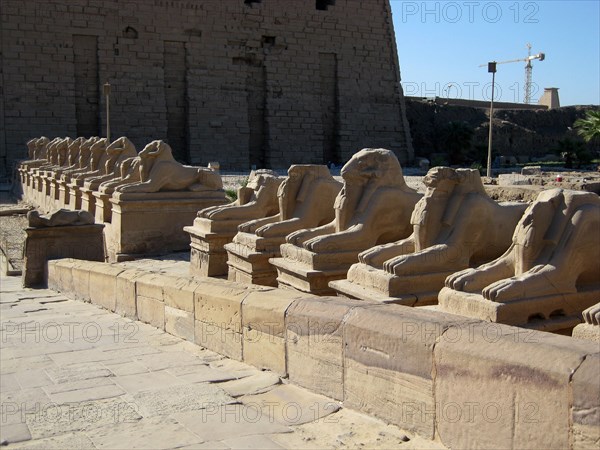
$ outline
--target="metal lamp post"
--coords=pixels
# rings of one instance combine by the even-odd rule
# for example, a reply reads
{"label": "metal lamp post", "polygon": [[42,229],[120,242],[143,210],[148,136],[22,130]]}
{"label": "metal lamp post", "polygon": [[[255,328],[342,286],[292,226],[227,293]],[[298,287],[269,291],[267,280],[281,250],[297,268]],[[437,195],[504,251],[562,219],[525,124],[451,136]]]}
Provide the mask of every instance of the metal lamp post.
{"label": "metal lamp post", "polygon": [[110,100],[111,86],[108,82],[103,85],[103,92],[105,97],[106,105],[106,134],[107,142],[110,143]]}
{"label": "metal lamp post", "polygon": [[489,131],[488,146],[487,169],[487,178],[492,176],[491,170],[492,160],[492,139],[493,117],[494,93],[496,66],[497,63],[494,61],[488,63],[488,73],[492,73],[492,90],[490,107],[489,118]]}

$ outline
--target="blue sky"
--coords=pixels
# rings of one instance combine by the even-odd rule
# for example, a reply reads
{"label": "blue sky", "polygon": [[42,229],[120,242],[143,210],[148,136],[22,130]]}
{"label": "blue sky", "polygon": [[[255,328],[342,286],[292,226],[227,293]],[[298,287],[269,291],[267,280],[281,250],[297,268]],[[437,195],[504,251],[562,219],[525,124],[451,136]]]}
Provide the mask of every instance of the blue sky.
{"label": "blue sky", "polygon": [[[477,67],[492,60],[503,61],[527,57],[527,43],[532,43],[532,54],[543,52],[547,55],[544,61],[533,60],[533,103],[537,103],[545,87],[558,87],[561,105],[600,104],[600,0],[580,1],[476,1],[409,1],[391,0],[403,88],[406,95],[454,97],[489,101],[491,77],[486,67]],[[525,62],[497,65],[495,100],[522,102],[525,77]]]}

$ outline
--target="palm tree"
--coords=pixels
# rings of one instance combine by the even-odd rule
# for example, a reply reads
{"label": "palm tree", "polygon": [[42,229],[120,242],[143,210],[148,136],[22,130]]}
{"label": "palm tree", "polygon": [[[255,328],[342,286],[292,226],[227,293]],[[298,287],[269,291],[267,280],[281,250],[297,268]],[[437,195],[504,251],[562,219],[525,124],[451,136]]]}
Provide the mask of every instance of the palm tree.
{"label": "palm tree", "polygon": [[575,141],[567,137],[559,141],[557,147],[554,149],[556,153],[562,157],[565,162],[565,168],[572,168],[574,163],[578,169],[583,165],[591,163],[592,157],[584,144],[580,141]]}
{"label": "palm tree", "polygon": [[594,139],[600,139],[600,110],[590,110],[586,112],[586,117],[578,119],[573,123],[578,133],[586,142],[590,142]]}

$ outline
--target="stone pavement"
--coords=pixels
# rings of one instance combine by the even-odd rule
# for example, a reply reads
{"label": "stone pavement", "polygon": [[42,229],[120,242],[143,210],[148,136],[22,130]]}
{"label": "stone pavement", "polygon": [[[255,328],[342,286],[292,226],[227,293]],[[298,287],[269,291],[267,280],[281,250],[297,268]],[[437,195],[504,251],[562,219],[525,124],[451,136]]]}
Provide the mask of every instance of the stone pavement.
{"label": "stone pavement", "polygon": [[90,304],[71,300],[52,291],[23,289],[19,277],[2,277],[0,281],[0,381],[0,439],[7,448],[183,448],[187,449],[290,448],[398,448],[409,449],[444,448],[439,444],[424,440],[372,418],[341,407],[335,401],[289,384],[274,374],[221,356],[141,323],[129,320]]}

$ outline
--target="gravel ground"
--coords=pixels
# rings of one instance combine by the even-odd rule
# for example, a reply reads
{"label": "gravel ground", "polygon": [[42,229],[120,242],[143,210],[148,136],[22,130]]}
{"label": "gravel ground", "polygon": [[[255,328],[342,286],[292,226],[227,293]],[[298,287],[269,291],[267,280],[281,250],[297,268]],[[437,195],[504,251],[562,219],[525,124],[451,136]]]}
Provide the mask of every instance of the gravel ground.
{"label": "gravel ground", "polygon": [[[247,179],[249,174],[236,173],[234,174],[222,174],[224,189],[230,189],[237,190],[237,188],[242,186]],[[404,175],[407,185],[421,193],[425,193],[425,187],[422,181],[423,176],[410,176]],[[338,175],[334,175],[335,178],[341,182],[342,178]],[[283,172],[278,175],[286,175],[287,172]]]}

